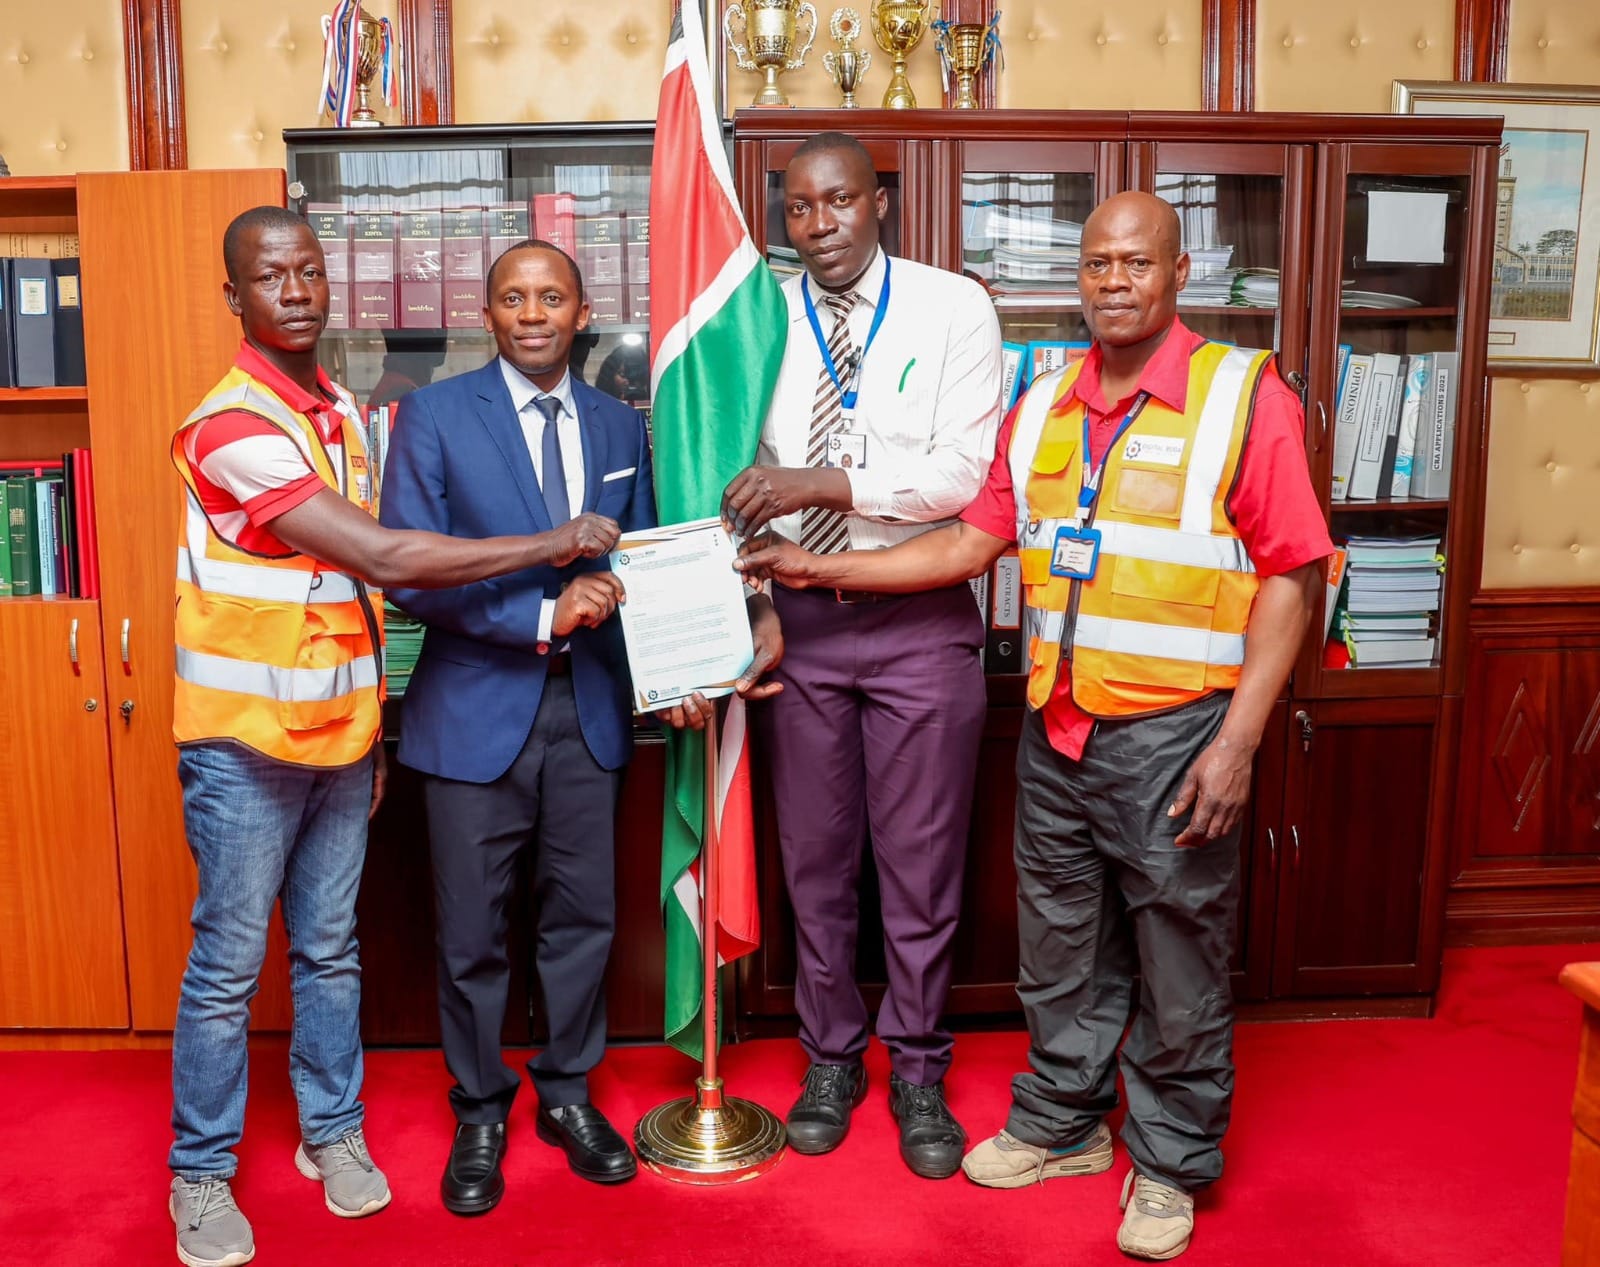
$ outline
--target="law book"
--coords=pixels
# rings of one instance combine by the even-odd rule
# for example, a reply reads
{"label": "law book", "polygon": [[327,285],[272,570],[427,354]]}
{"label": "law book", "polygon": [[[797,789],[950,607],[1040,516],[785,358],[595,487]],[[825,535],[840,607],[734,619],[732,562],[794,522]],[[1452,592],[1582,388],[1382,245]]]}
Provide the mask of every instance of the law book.
{"label": "law book", "polygon": [[355,213],[352,218],[350,319],[352,328],[361,329],[395,328],[396,278],[395,216],[389,211]]}
{"label": "law book", "polygon": [[51,259],[50,264],[54,285],[54,297],[56,310],[54,330],[55,374],[57,386],[87,386],[80,262],[76,256]]}
{"label": "law book", "polygon": [[80,254],[79,239],[77,233],[47,232],[23,232],[8,231],[0,233],[0,257],[18,257],[53,258],[76,257]]}
{"label": "law book", "polygon": [[0,598],[8,598],[12,596],[12,582],[13,572],[9,541],[10,523],[9,506],[10,502],[9,483],[7,479],[0,477],[0,529],[5,535],[0,541]]}
{"label": "law book", "polygon": [[1384,451],[1392,419],[1397,418],[1401,368],[1399,355],[1378,352],[1372,356],[1372,366],[1369,376],[1369,390],[1362,413],[1356,451],[1347,491],[1347,499],[1372,499],[1377,495]]}
{"label": "law book", "polygon": [[587,293],[592,287],[619,286],[624,283],[624,251],[622,217],[620,212],[597,212],[576,219],[576,257]]}
{"label": "law book", "polygon": [[482,321],[482,310],[485,305],[485,286],[486,268],[482,210],[478,208],[461,208],[444,211],[441,239],[443,327],[448,328],[480,328]]}
{"label": "law book", "polygon": [[532,201],[533,231],[531,235],[558,247],[575,258],[577,242],[575,229],[576,200],[571,193],[560,192],[534,195]]}
{"label": "law book", "polygon": [[7,522],[8,546],[12,572],[12,594],[16,597],[36,596],[40,593],[37,542],[37,528],[32,475],[10,474],[6,480],[8,493]]}
{"label": "law book", "polygon": [[50,260],[41,258],[14,258],[6,262],[11,309],[15,375],[15,387],[50,387],[56,385],[54,286]]}
{"label": "law book", "polygon": [[532,236],[529,204],[525,202],[496,204],[484,209],[483,213],[486,259],[487,264],[491,269],[495,260],[506,250]]}
{"label": "law book", "polygon": [[623,320],[623,305],[624,285],[618,284],[586,285],[584,289],[585,297],[589,305],[591,325],[620,324]]}
{"label": "law book", "polygon": [[1022,648],[1022,595],[1020,561],[1014,549],[997,559],[992,570],[990,583],[991,603],[984,652],[984,664],[987,672],[998,674],[1021,674],[1025,666]]}
{"label": "law book", "polygon": [[1338,501],[1346,500],[1349,494],[1349,484],[1359,445],[1362,423],[1370,394],[1368,383],[1373,367],[1373,355],[1351,353],[1342,393],[1337,402],[1331,480],[1331,499]]}
{"label": "law book", "polygon": [[1458,352],[1435,352],[1426,409],[1419,424],[1417,452],[1413,464],[1412,497],[1428,499],[1444,499],[1450,497],[1458,397],[1460,389]]}
{"label": "law book", "polygon": [[648,324],[650,307],[649,218],[645,211],[633,211],[623,215],[625,289],[623,321],[636,324]]}
{"label": "law book", "polygon": [[36,546],[38,553],[40,584],[38,592],[43,598],[62,595],[67,592],[61,565],[63,544],[61,540],[60,513],[60,475],[53,474],[34,477],[34,487],[36,530]]}
{"label": "law book", "polygon": [[1027,349],[1025,345],[1012,342],[1002,342],[1002,389],[1001,398],[1003,415],[1009,412],[1024,386],[1022,370],[1023,362]]}
{"label": "law book", "polygon": [[438,211],[403,212],[398,217],[397,272],[399,327],[415,329],[439,329],[443,327],[442,212]]}
{"label": "law book", "polygon": [[1409,359],[1398,427],[1394,466],[1388,488],[1389,495],[1396,498],[1409,496],[1411,491],[1414,459],[1420,418],[1431,379],[1433,355],[1424,353],[1412,355]]}
{"label": "law book", "polygon": [[8,279],[8,258],[0,258],[0,388],[15,387],[15,367],[13,325],[11,314],[12,304],[11,288]]}
{"label": "law book", "polygon": [[329,205],[313,205],[307,207],[306,218],[324,252],[325,272],[329,286],[330,306],[327,330],[350,329],[350,287],[352,275],[350,229],[351,214],[338,207]]}
{"label": "law book", "polygon": [[87,581],[83,597],[98,599],[101,595],[101,582],[98,553],[98,532],[95,514],[95,483],[92,451],[86,448],[78,450],[79,460],[76,465],[82,484],[83,519],[84,527],[83,562]]}

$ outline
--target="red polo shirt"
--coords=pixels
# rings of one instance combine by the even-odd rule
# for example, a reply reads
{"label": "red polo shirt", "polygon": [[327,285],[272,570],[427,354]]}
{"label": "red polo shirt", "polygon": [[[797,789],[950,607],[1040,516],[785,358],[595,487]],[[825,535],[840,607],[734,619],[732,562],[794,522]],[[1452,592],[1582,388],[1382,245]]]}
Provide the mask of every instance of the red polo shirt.
{"label": "red polo shirt", "polygon": [[[1304,447],[1304,415],[1299,399],[1273,368],[1261,381],[1234,491],[1227,505],[1249,556],[1262,579],[1285,573],[1327,556],[1333,548],[1319,502],[1310,482]],[[1186,408],[1190,355],[1205,341],[1175,319],[1171,332],[1143,370],[1132,394],[1116,403],[1104,401],[1101,384],[1102,353],[1097,342],[1084,359],[1079,375],[1063,402],[1082,401],[1088,414],[1092,462],[1099,462],[1135,397],[1143,391],[1180,413]],[[1014,545],[1016,541],[1016,506],[1008,453],[1016,414],[1014,408],[999,430],[996,456],[983,489],[961,517],[964,522]],[[1080,758],[1094,722],[1072,699],[1070,674],[1063,665],[1051,698],[1041,712],[1052,747],[1073,759]]]}
{"label": "red polo shirt", "polygon": [[[201,503],[220,536],[244,551],[279,556],[290,551],[266,527],[274,518],[304,503],[325,485],[298,445],[274,425],[249,412],[228,410],[189,427],[183,439]],[[319,368],[316,393],[308,393],[246,341],[242,341],[234,365],[272,390],[291,408],[308,416],[326,446],[335,471],[342,471],[341,415],[336,405],[337,392],[324,371]]]}

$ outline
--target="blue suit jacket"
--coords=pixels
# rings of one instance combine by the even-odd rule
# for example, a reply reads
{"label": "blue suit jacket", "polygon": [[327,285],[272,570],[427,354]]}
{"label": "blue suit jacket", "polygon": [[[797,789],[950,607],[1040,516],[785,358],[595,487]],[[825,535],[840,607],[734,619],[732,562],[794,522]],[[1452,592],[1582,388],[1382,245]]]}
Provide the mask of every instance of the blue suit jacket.
{"label": "blue suit jacket", "polygon": [[[535,568],[449,590],[388,590],[389,600],[428,626],[419,662],[405,695],[399,760],[424,772],[462,781],[489,782],[504,774],[527,741],[540,703],[549,658],[536,652],[540,605],[580,571],[608,569],[605,558],[579,561],[565,568]],[[526,442],[497,360],[481,368],[408,394],[401,405],[383,474],[380,521],[387,527],[422,529],[466,538],[542,533],[552,528]],[[648,434],[641,413],[573,378],[571,385],[579,420],[586,483],[582,508],[615,519],[626,532],[656,526]],[[628,760],[632,745],[631,691],[619,620],[615,615],[599,629],[578,628],[570,637],[573,681],[583,739],[602,767],[615,770]]]}

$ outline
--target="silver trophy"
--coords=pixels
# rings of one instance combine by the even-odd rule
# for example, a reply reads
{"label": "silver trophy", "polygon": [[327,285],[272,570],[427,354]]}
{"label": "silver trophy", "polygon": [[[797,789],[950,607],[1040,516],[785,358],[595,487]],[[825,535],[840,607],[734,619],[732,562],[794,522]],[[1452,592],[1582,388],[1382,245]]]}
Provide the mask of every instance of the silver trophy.
{"label": "silver trophy", "polygon": [[843,7],[834,11],[830,23],[830,34],[839,47],[837,51],[827,51],[822,59],[827,73],[842,93],[840,108],[858,108],[854,92],[872,63],[871,52],[856,48],[856,40],[862,31],[860,15],[853,8]]}

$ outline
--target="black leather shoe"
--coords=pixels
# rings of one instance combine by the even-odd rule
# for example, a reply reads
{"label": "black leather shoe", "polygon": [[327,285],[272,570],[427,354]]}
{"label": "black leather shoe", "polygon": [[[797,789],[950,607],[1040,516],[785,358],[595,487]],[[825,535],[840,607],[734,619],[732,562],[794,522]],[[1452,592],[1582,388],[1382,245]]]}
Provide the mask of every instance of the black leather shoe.
{"label": "black leather shoe", "polygon": [[961,1163],[967,1140],[967,1134],[950,1112],[945,1100],[942,1082],[927,1087],[907,1082],[891,1073],[890,1086],[890,1109],[900,1128],[900,1154],[910,1170],[921,1177],[932,1179],[945,1179],[955,1174]]}
{"label": "black leather shoe", "polygon": [[863,1063],[858,1061],[850,1064],[832,1064],[814,1063],[809,1066],[801,1094],[792,1107],[787,1118],[787,1133],[789,1144],[796,1152],[807,1155],[824,1154],[836,1148],[846,1138],[853,1108],[861,1103],[866,1093],[867,1078]]}
{"label": "black leather shoe", "polygon": [[458,1124],[441,1184],[441,1197],[446,1210],[459,1215],[483,1214],[493,1208],[503,1196],[505,1186],[500,1166],[506,1150],[506,1128],[504,1122],[489,1124]]}
{"label": "black leather shoe", "polygon": [[552,1109],[538,1108],[536,1123],[539,1139],[564,1150],[573,1173],[593,1182],[608,1184],[626,1181],[636,1175],[637,1163],[626,1141],[611,1125],[600,1111],[590,1104],[585,1103]]}

